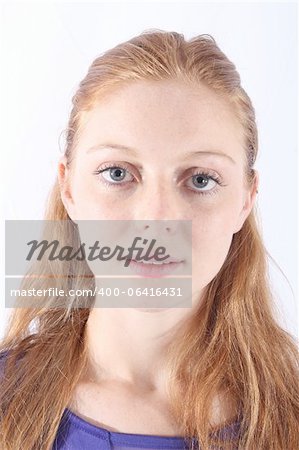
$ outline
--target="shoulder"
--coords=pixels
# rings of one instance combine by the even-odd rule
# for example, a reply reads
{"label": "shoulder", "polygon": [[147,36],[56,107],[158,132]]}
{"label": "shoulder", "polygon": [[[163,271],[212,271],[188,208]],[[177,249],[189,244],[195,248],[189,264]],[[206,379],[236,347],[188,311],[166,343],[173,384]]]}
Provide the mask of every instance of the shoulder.
{"label": "shoulder", "polygon": [[215,394],[213,398],[212,405],[212,409],[211,422],[212,426],[217,427],[221,425],[224,421],[230,423],[234,423],[236,418],[236,413],[238,412],[238,408],[236,400],[227,392],[221,391]]}

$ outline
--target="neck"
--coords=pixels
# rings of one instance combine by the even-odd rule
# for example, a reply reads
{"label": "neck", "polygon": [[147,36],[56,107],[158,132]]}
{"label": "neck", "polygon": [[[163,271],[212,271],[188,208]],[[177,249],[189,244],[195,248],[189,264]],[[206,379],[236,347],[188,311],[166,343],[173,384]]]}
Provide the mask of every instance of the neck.
{"label": "neck", "polygon": [[90,373],[93,381],[98,382],[105,380],[114,380],[145,391],[162,389],[165,383],[167,375],[166,370],[167,348],[178,328],[190,314],[190,309],[182,308],[143,310],[124,308],[94,308],[91,312],[86,325],[86,344],[90,366]]}

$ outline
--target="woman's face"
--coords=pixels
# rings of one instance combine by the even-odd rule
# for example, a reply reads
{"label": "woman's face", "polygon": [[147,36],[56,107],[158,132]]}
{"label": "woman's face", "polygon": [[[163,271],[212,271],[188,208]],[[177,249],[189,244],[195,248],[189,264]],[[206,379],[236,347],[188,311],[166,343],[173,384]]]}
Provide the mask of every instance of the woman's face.
{"label": "woman's face", "polygon": [[[59,165],[59,175],[62,199],[70,217],[74,220],[96,219],[103,220],[192,220],[192,264],[193,290],[200,291],[214,278],[225,261],[231,242],[233,234],[240,230],[253,206],[257,184],[250,190],[246,187],[244,170],[245,156],[242,129],[230,105],[207,87],[201,86],[195,90],[179,81],[136,81],[107,95],[90,111],[86,113],[72,164],[71,173],[67,171],[65,157],[61,158]],[[106,170],[100,174],[96,172],[115,166],[122,169]]]}

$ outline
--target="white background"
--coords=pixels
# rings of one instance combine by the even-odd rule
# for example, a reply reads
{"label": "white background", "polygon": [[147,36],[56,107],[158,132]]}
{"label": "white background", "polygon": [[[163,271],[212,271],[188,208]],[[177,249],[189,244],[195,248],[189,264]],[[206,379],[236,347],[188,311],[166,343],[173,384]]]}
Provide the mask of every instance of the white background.
{"label": "white background", "polygon": [[[71,107],[71,98],[94,58],[104,51],[149,28],[156,28],[183,33],[186,38],[205,33],[211,34],[224,53],[234,62],[240,74],[243,86],[251,98],[255,108],[259,133],[259,155],[255,166],[260,172],[260,185],[257,200],[266,248],[275,262],[270,259],[270,272],[280,324],[298,338],[297,235],[297,87],[298,79],[297,4],[290,2],[124,2],[19,2],[7,1],[1,3],[1,190],[2,195],[1,216],[1,292],[4,293],[4,219],[42,219],[46,197],[54,181],[57,163],[64,146],[62,133],[66,126]],[[1,294],[0,338],[9,310],[4,308],[4,294]],[[286,279],[275,264],[279,265]]]}

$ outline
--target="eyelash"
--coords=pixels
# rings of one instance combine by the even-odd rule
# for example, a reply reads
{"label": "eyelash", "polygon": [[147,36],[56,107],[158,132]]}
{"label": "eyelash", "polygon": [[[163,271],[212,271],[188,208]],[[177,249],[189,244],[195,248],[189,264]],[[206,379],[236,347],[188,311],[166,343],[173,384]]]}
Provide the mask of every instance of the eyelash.
{"label": "eyelash", "polygon": [[[215,174],[205,170],[201,170],[191,175],[191,178],[201,175],[216,182],[218,186],[227,186],[224,184],[219,176]],[[96,170],[93,174],[97,176],[104,172],[105,172],[111,169],[116,169],[118,168],[130,172],[128,166],[124,164],[120,164],[114,165],[108,164],[103,166],[103,168]],[[215,194],[219,191],[219,187],[205,191],[203,190],[190,189],[193,193],[201,195],[211,195]],[[113,182],[109,182],[103,178],[101,180],[104,184],[110,188],[114,188],[123,184],[131,183],[132,181],[127,182],[123,183]]]}

